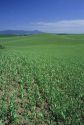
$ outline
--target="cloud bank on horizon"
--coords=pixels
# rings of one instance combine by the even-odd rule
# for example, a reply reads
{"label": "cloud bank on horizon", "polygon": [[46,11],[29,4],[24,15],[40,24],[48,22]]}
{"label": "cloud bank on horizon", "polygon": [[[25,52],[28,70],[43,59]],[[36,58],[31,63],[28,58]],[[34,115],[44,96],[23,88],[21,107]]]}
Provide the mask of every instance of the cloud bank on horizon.
{"label": "cloud bank on horizon", "polygon": [[84,33],[84,19],[82,20],[65,20],[53,22],[42,22],[30,23],[30,25],[31,29],[35,29],[40,30],[44,32],[55,33]]}
{"label": "cloud bank on horizon", "polygon": [[66,33],[75,34],[84,34],[84,19],[80,20],[66,20],[56,21],[48,22],[44,21],[46,22],[40,22],[42,21],[38,22],[40,21],[29,23],[28,21],[28,23],[26,22],[25,24],[21,24],[20,26],[20,24],[16,25],[7,25],[6,28],[3,29],[3,26],[0,26],[0,31],[3,30],[28,30],[26,31],[34,30],[38,30],[43,32],[52,33],[64,33],[68,34]]}

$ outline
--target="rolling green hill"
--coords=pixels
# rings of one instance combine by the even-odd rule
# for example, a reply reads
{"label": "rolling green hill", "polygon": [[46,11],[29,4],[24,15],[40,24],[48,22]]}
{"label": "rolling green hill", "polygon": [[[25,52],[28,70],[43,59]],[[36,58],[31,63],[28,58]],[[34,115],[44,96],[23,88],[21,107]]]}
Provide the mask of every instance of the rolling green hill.
{"label": "rolling green hill", "polygon": [[4,49],[0,49],[0,111],[1,109],[0,116],[0,122],[4,124],[17,125],[34,125],[32,124],[39,125],[83,125],[84,121],[84,69],[84,35],[65,35],[45,34],[38,34],[40,35],[24,36],[11,36],[13,37],[7,36],[8,37],[1,36],[0,39],[0,45],[4,46],[5,48]]}

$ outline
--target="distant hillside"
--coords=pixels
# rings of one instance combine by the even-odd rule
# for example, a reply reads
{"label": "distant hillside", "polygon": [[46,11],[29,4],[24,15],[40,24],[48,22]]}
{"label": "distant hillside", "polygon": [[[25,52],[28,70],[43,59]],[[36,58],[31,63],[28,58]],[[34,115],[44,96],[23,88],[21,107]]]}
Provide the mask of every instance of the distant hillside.
{"label": "distant hillside", "polygon": [[3,30],[5,31],[0,31],[1,36],[2,34],[5,35],[26,35],[35,34],[39,34],[43,33],[43,32],[36,30],[31,31],[19,30]]}

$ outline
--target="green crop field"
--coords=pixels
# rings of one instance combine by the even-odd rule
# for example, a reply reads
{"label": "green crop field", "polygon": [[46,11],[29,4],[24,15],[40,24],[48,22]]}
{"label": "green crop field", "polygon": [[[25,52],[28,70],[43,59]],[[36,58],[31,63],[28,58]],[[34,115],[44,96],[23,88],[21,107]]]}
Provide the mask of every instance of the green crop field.
{"label": "green crop field", "polygon": [[0,36],[0,92],[0,125],[84,125],[84,35],[66,35],[44,34],[38,34],[40,35],[22,36]]}

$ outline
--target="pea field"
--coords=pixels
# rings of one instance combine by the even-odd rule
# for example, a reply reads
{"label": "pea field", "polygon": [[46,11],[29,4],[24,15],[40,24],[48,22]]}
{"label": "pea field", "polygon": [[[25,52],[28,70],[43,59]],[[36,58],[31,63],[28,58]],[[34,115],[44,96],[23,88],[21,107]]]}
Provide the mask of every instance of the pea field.
{"label": "pea field", "polygon": [[40,35],[18,36],[0,36],[0,125],[84,125],[84,35],[65,35],[45,34],[38,34]]}

